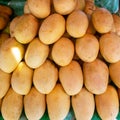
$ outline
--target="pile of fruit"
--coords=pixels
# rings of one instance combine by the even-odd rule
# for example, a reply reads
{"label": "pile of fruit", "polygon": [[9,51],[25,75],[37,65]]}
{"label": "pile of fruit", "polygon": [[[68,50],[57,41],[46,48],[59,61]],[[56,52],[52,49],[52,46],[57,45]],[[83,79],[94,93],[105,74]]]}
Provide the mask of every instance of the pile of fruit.
{"label": "pile of fruit", "polygon": [[[90,120],[94,114],[95,109],[102,120],[114,120],[117,116],[119,112],[120,78],[120,17],[115,14],[111,14],[107,9],[96,7],[93,0],[27,0],[24,6],[24,14],[20,16],[16,16],[11,21],[12,9],[6,6],[0,5],[0,81],[0,98],[1,114],[5,120],[18,120],[20,117],[23,109],[28,120],[36,120],[41,119],[47,109],[50,120],[63,120],[68,114],[71,106],[72,106],[76,120]],[[9,34],[4,32],[7,25],[9,28]]]}

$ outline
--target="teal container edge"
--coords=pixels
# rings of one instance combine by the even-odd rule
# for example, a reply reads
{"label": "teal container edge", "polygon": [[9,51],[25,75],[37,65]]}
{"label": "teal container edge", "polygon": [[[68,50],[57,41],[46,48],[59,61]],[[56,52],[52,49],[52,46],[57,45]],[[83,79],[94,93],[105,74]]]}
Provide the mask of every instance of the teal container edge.
{"label": "teal container edge", "polygon": [[96,6],[103,7],[107,9],[112,13],[117,13],[119,9],[119,0],[95,0],[95,2]]}
{"label": "teal container edge", "polygon": [[[17,15],[22,15],[23,13],[23,8],[26,1],[27,0],[0,0],[0,4],[3,4],[9,6],[13,9],[15,17]],[[119,9],[119,0],[94,0],[96,6],[103,7],[107,9],[112,13],[117,13]]]}
{"label": "teal container edge", "polygon": [[[71,109],[73,108],[71,108],[68,114],[64,120],[76,120],[74,114],[73,110]],[[99,116],[97,112],[95,111],[93,116],[91,120],[102,120]],[[43,116],[40,120],[50,120],[48,114],[47,109]],[[24,110],[21,115],[20,120],[27,120],[26,116],[25,115]],[[120,112],[119,112],[116,118],[116,120],[120,120]],[[0,114],[0,120],[4,120],[1,113]]]}

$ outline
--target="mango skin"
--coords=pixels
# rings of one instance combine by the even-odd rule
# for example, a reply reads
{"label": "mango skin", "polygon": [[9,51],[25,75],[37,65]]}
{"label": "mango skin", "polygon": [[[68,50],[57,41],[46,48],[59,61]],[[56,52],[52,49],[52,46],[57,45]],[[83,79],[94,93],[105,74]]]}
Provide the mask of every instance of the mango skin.
{"label": "mango skin", "polygon": [[2,70],[7,73],[9,73],[13,72],[21,60],[23,59],[25,50],[24,45],[23,45],[16,40],[16,39],[12,37],[13,38],[9,38],[5,40],[2,44],[0,48],[0,66],[1,70]]}
{"label": "mango skin", "polygon": [[119,61],[120,59],[120,37],[114,33],[110,32],[112,33],[107,33],[102,35],[99,40],[100,50],[101,55],[102,55],[106,62],[107,61],[109,63],[115,63]]}
{"label": "mango skin", "polygon": [[53,90],[53,91],[46,95],[47,106],[48,110],[48,114],[51,120],[63,120],[67,115],[69,111],[70,107],[70,96],[66,94],[64,90],[61,85],[61,84],[58,83]]}
{"label": "mango skin", "polygon": [[40,93],[47,94],[51,92],[55,86],[58,79],[58,70],[56,66],[55,67],[54,63],[47,59],[40,67],[35,69],[34,72],[33,79],[33,83],[35,87]]}
{"label": "mango skin", "polygon": [[14,37],[15,37],[17,41],[23,44],[26,44],[30,42],[31,40],[32,42],[32,40],[37,34],[39,27],[39,22],[37,18],[30,14],[25,14],[21,16],[15,27],[14,33]]}
{"label": "mango skin", "polygon": [[11,74],[5,72],[0,69],[0,99],[2,99],[6,94],[9,89],[10,85],[11,78]]}
{"label": "mango skin", "polygon": [[87,30],[89,22],[87,16],[84,12],[80,10],[75,10],[77,11],[74,11],[68,15],[66,22],[66,29],[67,31],[72,37],[77,38],[84,36]]}
{"label": "mango skin", "polygon": [[57,13],[53,13],[55,14],[52,14],[45,19],[43,21],[39,29],[39,33],[37,34],[39,34],[39,38],[41,41],[42,42],[45,44],[49,44],[47,45],[55,43],[59,38],[60,40],[60,37],[64,34],[65,30],[65,18],[61,15]]}
{"label": "mango skin", "polygon": [[39,39],[40,38],[34,38],[29,44],[25,53],[25,61],[27,65],[31,68],[35,68],[33,69],[37,68],[43,64],[47,58],[49,53],[49,46],[42,43]]}
{"label": "mango skin", "polygon": [[68,95],[75,95],[79,93],[83,86],[83,76],[82,69],[80,65],[77,61],[73,60],[72,60],[70,64],[66,66],[62,67],[60,67],[59,72],[59,79],[65,91]]}
{"label": "mango skin", "polygon": [[112,15],[107,9],[103,8],[97,8],[97,9],[93,11],[92,16],[92,22],[95,29],[97,31],[102,34],[103,33],[108,33],[112,28],[113,23],[113,19]]}
{"label": "mango skin", "polygon": [[51,6],[50,2],[52,1],[48,0],[35,0],[37,1],[31,0],[29,0],[27,1],[28,9],[35,17],[40,18],[46,18],[48,15],[49,17],[49,15],[51,11],[51,9],[49,8],[51,8],[50,4]]}
{"label": "mango skin", "polygon": [[27,95],[24,96],[24,108],[26,116],[29,120],[34,120],[32,119],[36,120],[40,119],[43,115],[45,111],[46,107],[45,94],[43,94],[36,90],[35,87],[32,87],[30,91]]}
{"label": "mango skin", "polygon": [[88,90],[94,94],[100,94],[105,92],[107,88],[108,84],[109,77],[109,73],[108,66],[101,60],[97,58],[97,59],[92,62],[89,63],[85,62],[83,64],[83,70],[84,82],[85,86]]}
{"label": "mango skin", "polygon": [[69,39],[65,37],[62,37],[53,45],[51,53],[53,61],[58,65],[61,66],[65,66],[69,64],[72,60],[74,55],[74,46],[73,42]]}
{"label": "mango skin", "polygon": [[94,115],[95,106],[94,95],[90,92],[84,87],[82,89],[77,95],[73,96],[72,97],[71,102],[72,100],[72,105],[75,115],[76,119],[79,120],[88,120],[92,119],[93,113]]}
{"label": "mango skin", "polygon": [[109,70],[110,76],[111,79],[118,88],[120,88],[120,61],[118,61],[118,62],[110,64],[109,66]]}
{"label": "mango skin", "polygon": [[11,85],[14,91],[18,93],[19,94],[24,95],[28,94],[31,88],[32,84],[33,69],[29,68],[23,60],[22,62],[20,62],[16,69],[13,71],[11,79]]}
{"label": "mango skin", "polygon": [[7,93],[5,97],[4,97],[2,102],[1,111],[2,115],[5,120],[19,120],[21,114],[23,109],[23,96],[19,94],[18,94],[15,92],[14,92],[12,88],[10,88]]}
{"label": "mango skin", "polygon": [[107,89],[104,93],[100,95],[96,95],[95,97],[96,107],[98,113],[102,120],[113,120],[117,117],[119,110],[119,100],[117,91],[112,85],[108,85]]}
{"label": "mango skin", "polygon": [[69,14],[75,9],[77,2],[77,0],[58,0],[60,1],[56,0],[53,0],[53,3],[55,11],[60,14],[65,15]]}

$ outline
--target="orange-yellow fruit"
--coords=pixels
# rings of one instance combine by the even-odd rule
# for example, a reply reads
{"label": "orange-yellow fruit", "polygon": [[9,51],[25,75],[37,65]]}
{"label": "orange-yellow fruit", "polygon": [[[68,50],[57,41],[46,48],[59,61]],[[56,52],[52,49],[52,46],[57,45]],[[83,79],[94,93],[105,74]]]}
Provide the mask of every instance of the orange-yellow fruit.
{"label": "orange-yellow fruit", "polygon": [[1,13],[0,11],[0,30],[3,30],[7,25],[9,21],[9,16],[5,13]]}
{"label": "orange-yellow fruit", "polygon": [[60,67],[59,72],[59,79],[65,91],[68,95],[75,95],[82,89],[83,83],[83,76],[81,67],[78,62],[73,60],[74,61],[70,61],[72,62],[66,66]]}
{"label": "orange-yellow fruit", "polygon": [[51,54],[52,54],[52,58],[55,63],[61,66],[65,66],[69,64],[71,62],[74,55],[74,46],[71,40],[67,38],[63,37],[61,37],[53,46]]}
{"label": "orange-yellow fruit", "polygon": [[99,43],[100,47],[100,51],[105,60],[110,63],[114,63],[119,61],[120,59],[120,37],[117,35],[113,33],[107,33],[103,35],[100,37]]}
{"label": "orange-yellow fruit", "polygon": [[7,6],[4,5],[0,5],[0,12],[7,14],[9,16],[11,16],[13,12],[11,8]]}
{"label": "orange-yellow fruit", "polygon": [[43,64],[34,70],[33,81],[34,86],[35,86],[38,91],[44,94],[47,94],[51,92],[55,86],[58,79],[58,70],[56,66],[55,67],[54,63],[49,60],[46,60]]}
{"label": "orange-yellow fruit", "polygon": [[39,18],[43,18],[47,17],[50,13],[50,0],[28,0],[27,3],[30,11],[35,17]]}
{"label": "orange-yellow fruit", "polygon": [[30,42],[31,40],[32,42],[32,40],[37,34],[39,28],[39,24],[38,19],[33,16],[34,15],[29,14],[25,14],[20,17],[19,22],[17,22],[17,23],[14,30],[14,36],[18,42],[23,43],[21,44],[26,44]]}
{"label": "orange-yellow fruit", "polygon": [[24,14],[32,13],[31,12],[29,8],[27,0],[24,5]]}
{"label": "orange-yellow fruit", "polygon": [[114,25],[117,35],[119,35],[120,37],[120,16],[119,16],[115,14],[113,14]]}
{"label": "orange-yellow fruit", "polygon": [[23,109],[23,96],[19,94],[18,94],[11,88],[10,88],[7,93],[5,97],[4,97],[2,102],[1,111],[2,115],[5,120],[19,120]]}
{"label": "orange-yellow fruit", "polygon": [[118,61],[118,62],[110,64],[109,66],[109,70],[110,76],[111,79],[118,88],[120,88],[120,61]]}
{"label": "orange-yellow fruit", "polygon": [[86,33],[93,34],[97,33],[96,32],[95,28],[94,27],[92,22],[92,18],[90,14],[90,17],[88,14],[89,23]]}
{"label": "orange-yellow fruit", "polygon": [[96,108],[99,115],[102,120],[115,120],[116,116],[117,117],[119,110],[119,102],[117,90],[112,86],[110,85],[108,85],[107,89],[103,94],[97,95],[95,96]]}
{"label": "orange-yellow fruit", "polygon": [[76,6],[77,0],[53,0],[53,3],[55,11],[60,14],[65,15],[69,14],[74,10]]}
{"label": "orange-yellow fruit", "polygon": [[28,94],[31,88],[32,84],[33,69],[29,68],[25,63],[23,60],[22,62],[20,62],[16,69],[13,71],[11,79],[11,85],[14,91],[19,94],[24,95]]}
{"label": "orange-yellow fruit", "polygon": [[90,34],[85,34],[83,37],[76,39],[75,48],[76,48],[76,52],[80,59],[86,62],[90,62],[94,61],[97,57],[99,50],[99,43],[97,39],[94,35]]}
{"label": "orange-yellow fruit", "polygon": [[1,70],[3,70],[5,72],[9,73],[13,72],[21,60],[23,59],[25,50],[23,45],[17,41],[16,40],[15,38],[9,38],[7,39],[3,42],[3,43],[0,48],[0,66]]}
{"label": "orange-yellow fruit", "polygon": [[10,23],[10,28],[9,26],[10,30],[10,36],[13,37],[14,37],[14,34],[15,28],[20,19],[21,16],[17,16],[15,17],[14,17]]}
{"label": "orange-yellow fruit", "polygon": [[53,14],[52,14],[45,19],[44,20],[41,25],[39,31],[39,38],[43,43],[47,44],[51,44],[55,42],[64,34],[65,30],[65,20],[63,16],[59,14],[55,13]]}
{"label": "orange-yellow fruit", "polygon": [[39,120],[43,115],[45,111],[46,107],[45,94],[43,94],[39,92],[33,87],[32,87],[30,91],[27,95],[24,96],[24,108],[26,116],[29,120]]}
{"label": "orange-yellow fruit", "polygon": [[94,95],[85,88],[83,87],[79,93],[77,95],[73,96],[72,97],[72,106],[75,114],[75,118],[78,120],[91,120],[93,116],[95,108]]}
{"label": "orange-yellow fruit", "polygon": [[69,111],[70,107],[70,96],[66,94],[62,86],[60,86],[62,85],[58,83],[52,91],[53,92],[51,92],[48,94],[46,96],[47,105],[49,118],[52,120],[64,120],[64,119],[67,115]]}
{"label": "orange-yellow fruit", "polygon": [[97,8],[97,9],[93,11],[92,16],[92,22],[94,26],[94,27],[96,30],[97,31],[100,33],[105,33],[109,32],[112,28],[113,23],[113,19],[112,15],[107,9],[103,8]]}
{"label": "orange-yellow fruit", "polygon": [[29,44],[25,53],[25,61],[28,66],[35,69],[36,68],[37,68],[44,63],[48,56],[49,52],[49,46],[42,43],[39,39],[40,38],[34,38]]}
{"label": "orange-yellow fruit", "polygon": [[67,32],[73,37],[76,38],[83,37],[81,36],[85,35],[86,31],[88,27],[88,22],[89,24],[87,16],[84,12],[80,10],[75,10],[77,11],[74,11],[70,14],[68,16],[66,22],[66,28]]}
{"label": "orange-yellow fruit", "polygon": [[85,86],[88,90],[94,94],[101,94],[105,92],[107,88],[108,84],[109,72],[107,65],[101,60],[99,59],[98,59],[94,60],[95,61],[89,63],[85,62],[83,64],[83,68],[84,82]]}
{"label": "orange-yellow fruit", "polygon": [[11,76],[11,74],[5,72],[0,69],[0,99],[4,97],[6,94],[10,86]]}
{"label": "orange-yellow fruit", "polygon": [[85,6],[85,0],[77,0],[77,4],[76,5],[75,10],[84,10]]}
{"label": "orange-yellow fruit", "polygon": [[0,47],[4,42],[5,40],[9,38],[9,34],[7,33],[2,32],[0,35]]}

